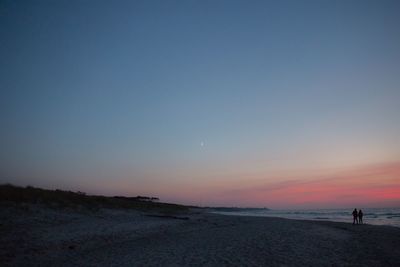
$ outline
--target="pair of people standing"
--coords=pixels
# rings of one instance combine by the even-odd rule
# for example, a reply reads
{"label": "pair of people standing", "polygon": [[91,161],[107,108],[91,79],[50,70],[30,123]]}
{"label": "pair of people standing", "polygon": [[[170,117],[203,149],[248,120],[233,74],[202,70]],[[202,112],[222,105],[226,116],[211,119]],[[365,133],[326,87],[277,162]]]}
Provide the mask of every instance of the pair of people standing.
{"label": "pair of people standing", "polygon": [[356,224],[362,224],[363,222],[363,213],[361,209],[357,212],[357,209],[354,209],[353,213],[352,211],[353,219],[353,225]]}

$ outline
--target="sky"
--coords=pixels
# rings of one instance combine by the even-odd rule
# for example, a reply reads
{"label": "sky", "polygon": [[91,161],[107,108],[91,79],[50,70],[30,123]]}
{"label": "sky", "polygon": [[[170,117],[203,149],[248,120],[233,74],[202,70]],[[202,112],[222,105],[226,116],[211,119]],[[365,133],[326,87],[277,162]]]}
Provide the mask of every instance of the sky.
{"label": "sky", "polygon": [[157,196],[163,201],[206,206],[225,206],[285,208],[316,208],[400,206],[400,15],[400,1],[286,1],[238,1],[234,0],[200,1],[96,1],[92,0],[28,1],[2,0],[0,6],[0,183],[84,191],[93,194],[136,196],[140,195]]}

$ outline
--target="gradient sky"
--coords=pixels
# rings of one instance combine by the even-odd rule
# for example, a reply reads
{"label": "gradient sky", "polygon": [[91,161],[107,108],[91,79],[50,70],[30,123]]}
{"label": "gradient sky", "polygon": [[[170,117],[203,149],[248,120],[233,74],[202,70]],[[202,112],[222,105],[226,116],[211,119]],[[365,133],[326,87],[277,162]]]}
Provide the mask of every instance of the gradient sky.
{"label": "gradient sky", "polygon": [[201,205],[250,206],[278,208],[358,207],[400,206],[400,1],[194,1],[70,1],[22,1],[2,0],[0,4],[0,182],[51,188],[85,191],[92,194],[158,196],[164,201]]}

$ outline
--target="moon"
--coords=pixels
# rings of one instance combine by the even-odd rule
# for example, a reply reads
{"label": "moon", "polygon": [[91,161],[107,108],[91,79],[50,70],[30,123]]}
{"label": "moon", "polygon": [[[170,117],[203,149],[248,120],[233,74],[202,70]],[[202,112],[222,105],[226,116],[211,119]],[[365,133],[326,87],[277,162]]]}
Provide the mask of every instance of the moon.
{"label": "moon", "polygon": [[202,142],[204,141],[200,142],[200,144],[203,148],[204,145],[204,142]]}

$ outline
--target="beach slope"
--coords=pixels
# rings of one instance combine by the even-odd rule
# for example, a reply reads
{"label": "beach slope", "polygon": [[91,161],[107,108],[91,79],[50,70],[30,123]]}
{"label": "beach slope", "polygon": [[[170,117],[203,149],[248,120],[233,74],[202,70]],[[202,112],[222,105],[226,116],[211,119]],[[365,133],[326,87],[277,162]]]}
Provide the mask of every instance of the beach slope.
{"label": "beach slope", "polygon": [[3,266],[165,266],[354,266],[396,266],[400,261],[400,228],[385,226],[362,225],[354,226],[348,223],[304,221],[275,218],[227,216],[207,213],[196,210],[182,214],[170,215],[149,213],[123,209],[101,209],[96,211],[59,209],[54,209],[38,205],[8,205],[0,206],[0,261]]}

